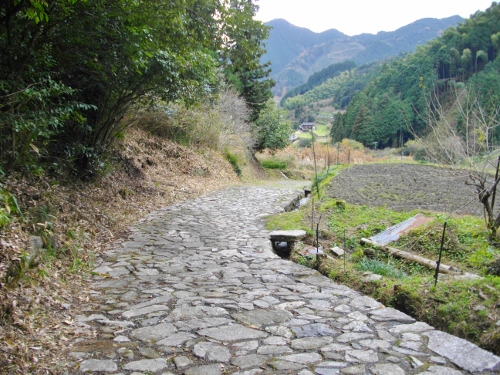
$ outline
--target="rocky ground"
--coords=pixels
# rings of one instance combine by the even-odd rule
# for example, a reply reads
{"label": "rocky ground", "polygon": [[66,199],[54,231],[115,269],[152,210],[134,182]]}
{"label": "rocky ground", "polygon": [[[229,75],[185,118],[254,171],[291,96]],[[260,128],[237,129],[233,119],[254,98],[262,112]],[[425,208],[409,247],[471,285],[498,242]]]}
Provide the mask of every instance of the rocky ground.
{"label": "rocky ground", "polygon": [[337,284],[313,270],[282,259],[273,254],[263,223],[263,216],[280,211],[285,204],[298,194],[296,186],[280,188],[254,187],[234,187],[155,211],[130,228],[129,235],[117,241],[97,259],[93,279],[82,293],[77,315],[68,321],[77,336],[67,343],[67,358],[60,364],[62,373],[72,374],[81,373],[137,375],[144,374],[249,374],[372,374],[379,375],[420,374],[493,374],[500,367],[500,358],[470,343],[434,329],[351,289]]}

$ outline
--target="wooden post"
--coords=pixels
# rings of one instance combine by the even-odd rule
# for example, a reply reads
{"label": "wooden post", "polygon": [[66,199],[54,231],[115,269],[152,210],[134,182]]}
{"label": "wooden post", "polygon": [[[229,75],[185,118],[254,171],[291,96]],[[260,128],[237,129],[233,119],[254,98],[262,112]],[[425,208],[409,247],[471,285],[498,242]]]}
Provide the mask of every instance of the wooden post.
{"label": "wooden post", "polygon": [[444,245],[445,234],[447,223],[446,221],[444,224],[441,242],[439,256],[437,263],[435,272],[434,276],[435,282],[435,286],[437,285],[439,270],[441,262],[443,249]]}
{"label": "wooden post", "polygon": [[314,199],[312,195],[311,200],[311,208],[312,206],[311,213],[311,229],[313,232],[314,228]]}
{"label": "wooden post", "polygon": [[343,242],[344,258],[344,273],[346,270],[346,231],[344,228]]}
{"label": "wooden post", "polygon": [[316,251],[317,249],[316,256],[316,260],[319,261],[319,223],[317,223],[316,228]]}
{"label": "wooden post", "polygon": [[[492,213],[494,208],[495,203],[496,195],[496,185],[492,195],[492,202],[491,207]],[[500,164],[500,155],[498,158],[496,172],[495,178],[495,182],[494,182],[495,184],[498,179]]]}

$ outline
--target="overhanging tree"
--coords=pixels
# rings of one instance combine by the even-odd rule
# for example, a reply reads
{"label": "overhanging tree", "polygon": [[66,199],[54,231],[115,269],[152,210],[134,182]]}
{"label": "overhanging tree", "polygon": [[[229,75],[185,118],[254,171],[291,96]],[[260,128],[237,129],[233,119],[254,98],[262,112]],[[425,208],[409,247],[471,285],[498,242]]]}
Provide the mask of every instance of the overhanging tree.
{"label": "overhanging tree", "polygon": [[130,107],[137,104],[144,105],[160,101],[166,103],[180,100],[191,103],[215,90],[217,68],[223,68],[237,78],[240,91],[253,109],[255,117],[265,101],[270,83],[263,78],[266,72],[259,62],[262,51],[260,43],[267,35],[267,28],[261,23],[252,19],[256,9],[251,1],[199,0],[148,1],[144,0],[57,0],[38,1],[7,0],[0,5],[0,47],[7,53],[1,55],[0,90],[0,165],[14,168],[24,164],[23,155],[31,154],[36,159],[71,162],[75,172],[82,176],[92,174],[99,164],[101,155],[123,129],[124,123],[120,121]]}
{"label": "overhanging tree", "polygon": [[264,107],[261,111],[259,117],[255,122],[254,129],[255,144],[254,149],[258,151],[262,151],[268,149],[272,152],[286,147],[289,143],[289,139],[292,132],[290,123],[286,119],[286,111],[279,109],[273,99],[269,99]]}
{"label": "overhanging tree", "polygon": [[253,19],[258,8],[252,0],[231,0],[225,14],[226,26],[224,33],[224,46],[221,52],[222,65],[229,81],[236,87],[252,110],[251,120],[255,121],[259,116],[260,111],[265,107],[268,99],[272,97],[271,89],[275,82],[269,78],[270,72],[270,62],[262,64],[261,58],[265,51],[263,42],[269,37],[269,28],[260,21]]}

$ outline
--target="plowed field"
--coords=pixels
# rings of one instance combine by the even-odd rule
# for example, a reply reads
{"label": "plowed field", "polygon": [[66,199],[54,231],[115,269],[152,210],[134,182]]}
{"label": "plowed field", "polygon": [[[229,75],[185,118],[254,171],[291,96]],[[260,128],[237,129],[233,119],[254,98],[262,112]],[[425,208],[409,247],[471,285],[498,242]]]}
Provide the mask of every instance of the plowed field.
{"label": "plowed field", "polygon": [[398,211],[407,211],[418,209],[445,213],[483,215],[483,211],[474,187],[466,184],[468,177],[468,172],[415,164],[365,164],[363,165],[356,165],[342,171],[333,180],[328,190],[330,196],[340,199],[353,204],[375,206],[383,206]]}

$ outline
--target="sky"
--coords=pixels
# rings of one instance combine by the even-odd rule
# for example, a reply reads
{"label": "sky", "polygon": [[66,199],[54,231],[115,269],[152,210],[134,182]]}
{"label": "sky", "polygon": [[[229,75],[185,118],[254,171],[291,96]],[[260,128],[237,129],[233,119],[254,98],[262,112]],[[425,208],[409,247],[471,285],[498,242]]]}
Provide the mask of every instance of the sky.
{"label": "sky", "polygon": [[279,18],[284,19],[296,26],[307,28],[315,32],[320,32],[330,29],[335,29],[350,36],[366,33],[375,34],[380,31],[393,31],[422,18],[444,18],[457,15],[467,19],[478,10],[483,11],[491,6],[492,0],[379,0],[256,0],[256,4],[261,8],[256,16],[257,19],[266,22]]}

